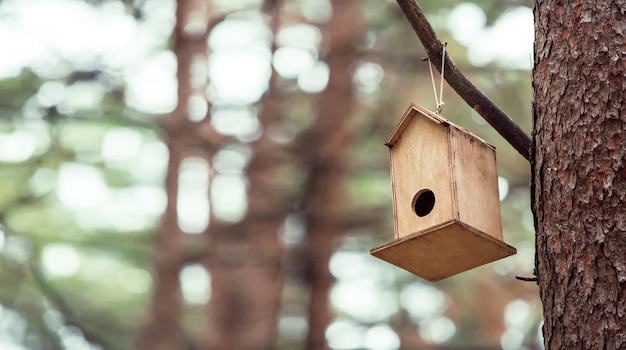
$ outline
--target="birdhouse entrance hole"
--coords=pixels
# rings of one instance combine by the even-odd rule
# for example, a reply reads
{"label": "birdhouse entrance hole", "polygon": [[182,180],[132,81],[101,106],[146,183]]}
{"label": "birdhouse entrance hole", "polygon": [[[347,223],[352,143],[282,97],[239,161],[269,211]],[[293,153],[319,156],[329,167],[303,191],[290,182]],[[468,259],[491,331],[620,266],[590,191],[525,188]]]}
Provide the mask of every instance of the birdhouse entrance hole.
{"label": "birdhouse entrance hole", "polygon": [[435,194],[430,190],[426,189],[418,192],[415,196],[413,200],[413,207],[414,211],[419,217],[423,217],[429,214],[433,210],[435,203]]}

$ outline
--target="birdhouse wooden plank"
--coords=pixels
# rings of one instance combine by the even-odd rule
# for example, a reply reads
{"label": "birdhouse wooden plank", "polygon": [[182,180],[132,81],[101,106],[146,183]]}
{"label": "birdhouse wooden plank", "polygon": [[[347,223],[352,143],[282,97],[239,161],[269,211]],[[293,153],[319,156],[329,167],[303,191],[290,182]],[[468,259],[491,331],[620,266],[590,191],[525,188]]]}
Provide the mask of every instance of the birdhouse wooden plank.
{"label": "birdhouse wooden plank", "polygon": [[502,241],[502,230],[496,164],[495,148],[476,136],[418,105],[412,104],[384,143],[390,148],[390,159],[393,199],[395,240],[371,250],[371,254],[430,281],[436,281],[516,253],[515,249]]}

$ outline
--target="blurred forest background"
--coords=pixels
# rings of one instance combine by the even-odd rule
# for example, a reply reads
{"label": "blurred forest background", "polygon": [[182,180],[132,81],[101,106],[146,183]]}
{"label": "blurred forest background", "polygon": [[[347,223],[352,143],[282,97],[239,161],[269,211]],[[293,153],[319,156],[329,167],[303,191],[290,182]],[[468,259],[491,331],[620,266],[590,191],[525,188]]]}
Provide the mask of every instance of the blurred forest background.
{"label": "blurred forest background", "polygon": [[[534,265],[534,227],[529,202],[529,164],[445,84],[443,115],[496,146],[505,241],[517,248],[519,254],[433,284],[369,256],[369,250],[394,238],[387,148],[382,143],[412,101],[435,110],[432,85],[424,50],[394,0],[2,0],[0,10],[0,348],[5,349],[451,349],[541,349],[541,311],[536,284],[515,280],[515,275],[530,276]],[[533,23],[530,0],[420,1],[456,65],[521,126],[530,132]]]}

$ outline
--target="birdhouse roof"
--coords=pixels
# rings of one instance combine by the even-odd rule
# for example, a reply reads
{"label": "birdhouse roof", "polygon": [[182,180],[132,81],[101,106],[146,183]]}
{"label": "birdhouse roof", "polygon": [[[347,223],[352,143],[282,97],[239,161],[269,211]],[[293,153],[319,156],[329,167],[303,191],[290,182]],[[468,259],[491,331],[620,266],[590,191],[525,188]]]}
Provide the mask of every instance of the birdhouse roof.
{"label": "birdhouse roof", "polygon": [[472,133],[459,126],[452,123],[448,120],[432,112],[425,108],[414,103],[411,103],[406,113],[390,134],[384,144],[390,148],[394,147],[401,138],[404,132],[416,116],[421,116],[429,119],[436,123],[446,127],[456,128],[462,132],[468,134],[477,139],[486,145],[495,150],[495,147]]}

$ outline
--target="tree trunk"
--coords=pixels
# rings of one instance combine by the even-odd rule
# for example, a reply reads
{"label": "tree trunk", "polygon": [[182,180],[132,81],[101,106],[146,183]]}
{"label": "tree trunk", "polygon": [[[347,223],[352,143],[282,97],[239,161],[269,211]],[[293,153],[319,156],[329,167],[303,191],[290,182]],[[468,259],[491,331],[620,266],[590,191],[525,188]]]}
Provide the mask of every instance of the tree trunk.
{"label": "tree trunk", "polygon": [[308,178],[305,185],[303,202],[306,215],[308,260],[306,267],[306,275],[310,290],[310,299],[308,307],[309,331],[306,343],[306,349],[315,350],[326,348],[325,332],[332,318],[329,296],[334,280],[329,270],[329,261],[345,228],[343,224],[341,214],[346,212],[345,187],[350,148],[353,142],[351,121],[353,120],[354,94],[351,74],[357,53],[354,41],[360,24],[359,8],[354,0],[337,0],[332,2],[334,16],[325,24],[323,29],[328,50],[326,59],[330,72],[328,85],[318,100],[317,120],[305,138],[303,144],[305,165],[308,169]]}
{"label": "tree trunk", "polygon": [[[246,170],[249,185],[248,196],[248,210],[243,222],[233,225],[211,222],[209,247],[212,252],[204,262],[212,275],[212,296],[207,308],[209,323],[205,349],[239,349],[243,350],[272,349],[276,347],[278,316],[280,310],[283,282],[283,271],[281,263],[283,247],[278,234],[289,208],[284,205],[284,199],[279,194],[285,185],[277,170],[281,169],[281,146],[272,141],[265,131],[262,137],[253,144],[253,157]],[[264,129],[272,123],[282,118],[282,108],[279,103],[280,95],[271,90],[263,101],[260,117]],[[270,89],[274,88],[272,83]]]}
{"label": "tree trunk", "polygon": [[180,165],[181,157],[180,151],[176,145],[170,142],[169,147],[170,152],[166,182],[166,190],[168,197],[168,203],[159,232],[155,238],[153,251],[154,261],[152,276],[154,281],[153,285],[152,298],[149,310],[149,317],[139,335],[137,349],[147,349],[163,350],[176,348],[180,346],[181,342],[179,331],[179,323],[182,312],[181,289],[179,279],[179,273],[182,266],[182,233],[177,225],[176,204],[175,200],[178,188],[178,169]]}
{"label": "tree trunk", "polygon": [[[260,139],[250,144],[254,154],[246,170],[249,187],[247,215],[242,222],[234,225],[225,225],[212,221],[209,233],[211,237],[209,247],[213,253],[204,261],[212,276],[212,296],[207,308],[209,323],[205,344],[205,349],[231,349],[252,350],[275,349],[278,336],[277,326],[282,297],[283,271],[281,262],[284,249],[278,233],[289,210],[282,195],[285,187],[284,178],[279,172],[286,160],[284,146],[272,140],[268,130],[284,121],[281,92],[276,85],[276,72],[272,71],[268,91],[262,101],[259,115],[262,131]],[[275,34],[278,28],[282,1],[266,1],[264,7],[270,17],[272,30]]]}
{"label": "tree trunk", "polygon": [[180,349],[186,341],[180,323],[183,313],[181,289],[179,274],[185,262],[184,242],[185,236],[178,224],[177,206],[179,171],[182,160],[190,153],[190,148],[193,143],[187,140],[196,136],[190,130],[188,102],[195,90],[191,78],[191,65],[198,57],[206,59],[206,39],[204,35],[185,33],[185,27],[193,13],[207,12],[208,2],[201,2],[197,0],[179,0],[177,4],[176,21],[173,36],[174,45],[173,50],[177,60],[178,102],[176,107],[162,125],[169,152],[169,158],[165,186],[168,201],[159,232],[156,234],[153,250],[154,264],[152,276],[154,280],[151,303],[148,312],[149,316],[138,337],[137,349],[161,350]]}
{"label": "tree trunk", "polygon": [[624,98],[626,87],[624,56],[626,44],[626,6],[623,2],[579,0],[567,2],[551,0],[536,0],[534,9],[535,21],[534,103],[533,204],[537,233],[537,273],[544,314],[543,334],[546,349],[626,349],[626,205],[626,146],[626,102]]}

